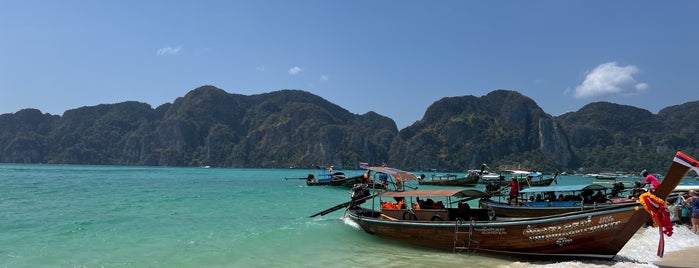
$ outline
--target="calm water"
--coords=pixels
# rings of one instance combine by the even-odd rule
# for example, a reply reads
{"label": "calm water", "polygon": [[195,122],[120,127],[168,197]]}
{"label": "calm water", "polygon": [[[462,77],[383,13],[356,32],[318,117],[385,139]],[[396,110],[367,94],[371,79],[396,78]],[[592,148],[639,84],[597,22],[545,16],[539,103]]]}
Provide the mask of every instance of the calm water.
{"label": "calm water", "polygon": [[[315,219],[307,216],[348,200],[348,189],[328,187],[306,187],[304,180],[284,180],[290,178],[306,177],[308,170],[170,168],[0,164],[0,267],[312,267],[442,267],[462,265],[493,267],[554,267],[562,264],[535,262],[491,256],[458,254],[402,245],[368,235],[343,219],[341,210]],[[614,262],[564,262],[565,266],[604,267],[655,267],[650,262],[659,259],[655,255],[658,239],[658,229],[644,227],[625,247]],[[674,236],[666,238],[666,253],[699,245],[699,238],[684,227],[676,228]],[[577,184],[589,179],[559,176],[560,184]]]}

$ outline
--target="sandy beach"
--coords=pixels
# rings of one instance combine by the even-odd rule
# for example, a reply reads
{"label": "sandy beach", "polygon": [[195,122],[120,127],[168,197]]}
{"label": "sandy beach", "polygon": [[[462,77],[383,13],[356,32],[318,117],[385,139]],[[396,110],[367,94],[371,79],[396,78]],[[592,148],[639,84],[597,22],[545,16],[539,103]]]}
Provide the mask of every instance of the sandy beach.
{"label": "sandy beach", "polygon": [[685,267],[690,268],[699,267],[699,247],[693,247],[682,250],[673,252],[666,253],[664,257],[660,260],[655,262],[655,266],[656,265],[661,268],[676,268]]}

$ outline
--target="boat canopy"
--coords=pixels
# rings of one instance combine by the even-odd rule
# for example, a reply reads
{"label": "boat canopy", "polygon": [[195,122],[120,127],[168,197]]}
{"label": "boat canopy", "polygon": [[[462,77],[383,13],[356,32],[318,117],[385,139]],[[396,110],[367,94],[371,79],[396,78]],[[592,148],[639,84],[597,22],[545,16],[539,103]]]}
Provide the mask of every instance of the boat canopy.
{"label": "boat canopy", "polygon": [[585,185],[560,185],[552,186],[532,187],[524,189],[519,191],[521,193],[527,193],[548,192],[571,192],[587,190],[607,190],[608,188],[602,185],[596,184],[587,184]]}
{"label": "boat canopy", "polygon": [[366,169],[377,172],[382,173],[388,174],[388,175],[392,176],[398,180],[404,181],[411,180],[417,180],[418,178],[413,174],[409,172],[401,170],[395,168],[385,167],[366,167]]}
{"label": "boat canopy", "polygon": [[680,184],[673,190],[676,191],[680,191],[699,190],[699,184]]}
{"label": "boat canopy", "polygon": [[488,196],[486,193],[478,190],[470,189],[450,189],[446,190],[424,190],[402,191],[394,191],[384,192],[379,195],[382,197],[449,197],[449,196],[462,198],[465,197],[483,197]]}

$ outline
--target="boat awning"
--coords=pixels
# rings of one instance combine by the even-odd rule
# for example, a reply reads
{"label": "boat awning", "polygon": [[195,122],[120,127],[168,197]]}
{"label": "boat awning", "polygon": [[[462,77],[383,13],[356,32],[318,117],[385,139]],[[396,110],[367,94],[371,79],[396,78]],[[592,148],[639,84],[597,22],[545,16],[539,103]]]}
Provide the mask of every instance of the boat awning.
{"label": "boat awning", "polygon": [[385,167],[366,167],[366,169],[376,172],[384,173],[389,175],[392,176],[398,180],[404,181],[411,180],[417,180],[418,178],[413,174],[409,172],[401,170],[395,168]]}
{"label": "boat awning", "polygon": [[552,186],[532,187],[521,190],[520,193],[525,193],[546,192],[570,192],[588,190],[604,190],[609,189],[603,185],[595,184],[586,184],[584,185],[562,185]]}
{"label": "boat awning", "polygon": [[673,190],[676,191],[684,191],[695,190],[699,190],[699,185],[695,184],[680,184]]}
{"label": "boat awning", "polygon": [[483,197],[488,196],[486,193],[478,190],[470,189],[449,189],[447,190],[423,190],[403,191],[399,191],[385,192],[380,194],[381,197],[445,197],[449,196],[458,197]]}

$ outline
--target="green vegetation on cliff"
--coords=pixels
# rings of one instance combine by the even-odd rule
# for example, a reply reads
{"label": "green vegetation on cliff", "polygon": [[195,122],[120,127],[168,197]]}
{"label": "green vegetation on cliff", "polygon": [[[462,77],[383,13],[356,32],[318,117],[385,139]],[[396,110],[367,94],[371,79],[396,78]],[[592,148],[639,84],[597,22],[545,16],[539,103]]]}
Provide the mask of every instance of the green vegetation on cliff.
{"label": "green vegetation on cliff", "polygon": [[547,114],[531,99],[515,91],[497,90],[481,97],[467,96],[443,98],[430,106],[421,120],[399,131],[393,120],[373,112],[356,115],[318,96],[299,90],[284,90],[249,96],[228,93],[212,86],[202,86],[168,104],[153,109],[150,105],[134,101],[79,108],[67,111],[62,116],[45,114],[35,109],[25,109],[12,114],[0,114],[0,163],[55,163],[78,164],[235,167],[305,168],[329,164],[354,169],[361,160],[375,164],[386,162],[393,166],[411,170],[425,170],[431,168],[458,171],[478,168],[482,162],[495,169],[517,168],[550,171],[576,170],[582,172],[651,170],[662,174],[675,150],[682,150],[691,155],[699,155],[699,102],[691,102],[663,109],[656,115],[640,108],[603,102],[592,103],[577,111],[554,117]]}

